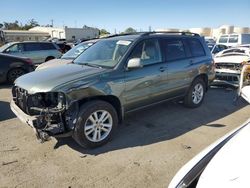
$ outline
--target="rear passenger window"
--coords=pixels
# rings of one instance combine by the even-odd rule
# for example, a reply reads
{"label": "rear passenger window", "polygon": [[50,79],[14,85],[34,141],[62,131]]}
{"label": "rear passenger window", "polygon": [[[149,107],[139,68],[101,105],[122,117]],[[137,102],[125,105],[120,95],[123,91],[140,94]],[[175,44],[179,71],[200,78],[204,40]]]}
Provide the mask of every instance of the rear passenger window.
{"label": "rear passenger window", "polygon": [[41,47],[41,50],[54,50],[55,48],[55,46],[51,43],[40,43]]}
{"label": "rear passenger window", "polygon": [[201,56],[205,56],[205,52],[202,45],[198,39],[189,39],[188,42],[189,46],[191,50],[192,56],[197,57]]}
{"label": "rear passenger window", "polygon": [[37,51],[41,50],[40,45],[39,43],[26,43],[25,46],[25,51]]}
{"label": "rear passenger window", "polygon": [[164,44],[162,45],[164,45],[163,49],[164,47],[164,52],[166,59],[166,61],[171,61],[185,58],[186,56],[185,49],[184,51],[184,46],[181,40],[164,40]]}

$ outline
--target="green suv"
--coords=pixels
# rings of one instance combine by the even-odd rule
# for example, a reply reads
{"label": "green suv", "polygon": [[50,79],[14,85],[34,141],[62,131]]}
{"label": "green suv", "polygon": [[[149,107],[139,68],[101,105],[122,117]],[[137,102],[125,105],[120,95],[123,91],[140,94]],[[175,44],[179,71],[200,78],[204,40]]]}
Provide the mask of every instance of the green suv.
{"label": "green suv", "polygon": [[22,121],[34,128],[37,137],[43,141],[47,140],[49,136],[59,137],[68,136],[73,136],[77,143],[86,148],[93,148],[104,144],[113,136],[118,125],[123,119],[126,113],[161,102],[175,99],[184,101],[185,106],[193,108],[201,105],[210,82],[212,81],[215,75],[213,61],[211,54],[203,38],[197,34],[182,32],[175,33],[167,32],[149,32],[145,33],[140,33],[120,35],[116,35],[99,41],[89,48],[74,60],[73,63],[41,70],[27,74],[18,78],[12,90],[13,98],[11,102],[11,109]]}

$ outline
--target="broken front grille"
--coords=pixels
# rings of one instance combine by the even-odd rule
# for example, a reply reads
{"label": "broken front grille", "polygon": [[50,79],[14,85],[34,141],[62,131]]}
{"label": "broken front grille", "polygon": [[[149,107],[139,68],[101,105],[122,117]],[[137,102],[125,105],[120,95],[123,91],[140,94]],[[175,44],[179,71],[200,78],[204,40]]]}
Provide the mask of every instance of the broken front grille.
{"label": "broken front grille", "polygon": [[215,65],[216,69],[224,69],[237,70],[241,70],[242,69],[242,65],[238,63],[216,63]]}

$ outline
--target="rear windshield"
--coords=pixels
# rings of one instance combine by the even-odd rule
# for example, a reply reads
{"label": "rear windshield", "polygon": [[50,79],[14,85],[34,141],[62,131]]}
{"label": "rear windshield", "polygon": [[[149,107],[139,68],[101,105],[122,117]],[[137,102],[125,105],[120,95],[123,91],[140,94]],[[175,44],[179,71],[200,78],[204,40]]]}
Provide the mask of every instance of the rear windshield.
{"label": "rear windshield", "polygon": [[229,43],[237,43],[238,41],[238,35],[231,35],[229,39]]}
{"label": "rear windshield", "polygon": [[222,36],[221,38],[220,36],[219,43],[227,43],[228,39],[229,38],[225,36]]}

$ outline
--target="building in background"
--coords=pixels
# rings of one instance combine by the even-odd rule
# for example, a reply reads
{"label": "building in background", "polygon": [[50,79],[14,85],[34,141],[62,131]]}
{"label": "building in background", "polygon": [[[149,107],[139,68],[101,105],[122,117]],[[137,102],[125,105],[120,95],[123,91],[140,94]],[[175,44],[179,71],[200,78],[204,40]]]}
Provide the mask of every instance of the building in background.
{"label": "building in background", "polygon": [[3,43],[15,41],[40,41],[44,39],[45,38],[50,37],[49,33],[45,32],[34,31],[18,30],[0,30],[0,43]]}
{"label": "building in background", "polygon": [[62,28],[48,27],[42,27],[39,26],[32,28],[28,31],[32,31],[49,33],[51,38],[66,39],[66,41],[70,42],[75,41],[81,39],[87,39],[98,38],[99,36],[99,29],[85,26],[82,28],[72,28],[66,27]]}
{"label": "building in background", "polygon": [[164,29],[158,29],[155,31],[189,31],[195,33],[197,33],[203,36],[207,37],[211,37],[215,39],[219,38],[220,35],[227,34],[235,34],[233,33],[241,34],[245,34],[250,33],[250,28],[248,27],[236,27],[232,25],[223,25],[218,28],[211,28],[207,27],[201,28],[192,28],[184,30],[180,29],[168,29],[170,28]]}

